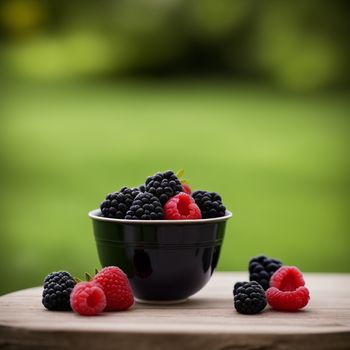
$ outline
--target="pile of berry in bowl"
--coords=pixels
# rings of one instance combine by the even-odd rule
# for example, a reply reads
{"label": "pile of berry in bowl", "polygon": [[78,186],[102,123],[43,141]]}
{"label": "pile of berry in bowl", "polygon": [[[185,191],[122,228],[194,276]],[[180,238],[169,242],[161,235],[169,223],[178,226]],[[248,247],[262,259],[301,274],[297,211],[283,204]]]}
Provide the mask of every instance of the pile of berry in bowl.
{"label": "pile of berry in bowl", "polygon": [[134,188],[122,187],[119,191],[108,194],[98,209],[92,211],[88,214],[93,221],[93,227],[99,258],[102,266],[119,266],[128,276],[136,301],[143,302],[171,303],[183,301],[200,290],[209,280],[217,264],[225,233],[226,222],[232,215],[225,207],[219,194],[202,190],[192,192],[189,186],[181,180],[183,170],[176,174],[170,170],[163,173],[159,172],[147,178],[144,184]]}

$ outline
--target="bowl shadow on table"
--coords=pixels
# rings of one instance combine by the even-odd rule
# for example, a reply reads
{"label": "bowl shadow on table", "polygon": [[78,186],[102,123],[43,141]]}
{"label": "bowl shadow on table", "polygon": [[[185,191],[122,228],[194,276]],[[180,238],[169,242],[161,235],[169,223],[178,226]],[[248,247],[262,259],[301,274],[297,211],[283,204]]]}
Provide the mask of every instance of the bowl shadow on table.
{"label": "bowl shadow on table", "polygon": [[[221,308],[226,307],[228,303],[223,302],[221,299],[205,298],[200,298],[196,297],[194,298],[190,298],[187,300],[180,303],[169,304],[165,305],[148,303],[150,304],[139,303],[135,302],[134,308],[157,309],[200,309]],[[231,305],[233,309],[233,300]]]}
{"label": "bowl shadow on table", "polygon": [[294,318],[297,316],[303,317],[308,316],[313,313],[313,309],[302,309],[294,311],[283,311],[272,309],[268,304],[263,311],[257,314],[251,315],[244,315],[239,313],[235,310],[234,306],[233,297],[232,300],[226,298],[224,299],[217,299],[201,297],[194,297],[187,300],[181,303],[165,305],[155,304],[142,304],[135,302],[133,309],[166,309],[170,310],[189,309],[214,309],[231,310],[234,316],[243,317],[262,317],[266,316],[279,318],[281,317],[289,319],[289,317]]}

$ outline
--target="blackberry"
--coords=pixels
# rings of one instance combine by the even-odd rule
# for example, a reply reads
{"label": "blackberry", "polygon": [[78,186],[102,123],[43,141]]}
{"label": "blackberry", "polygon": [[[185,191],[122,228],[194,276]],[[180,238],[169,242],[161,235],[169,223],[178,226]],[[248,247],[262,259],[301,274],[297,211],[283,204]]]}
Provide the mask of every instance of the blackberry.
{"label": "blackberry", "polygon": [[146,192],[146,188],[144,184],[142,184],[138,186],[139,191],[142,192]]}
{"label": "blackberry", "polygon": [[156,173],[155,175],[148,177],[145,184],[146,186],[146,191],[152,194],[157,197],[160,201],[163,206],[170,198],[183,191],[181,183],[177,177],[172,171],[169,170],[163,173]]}
{"label": "blackberry", "polygon": [[211,218],[220,217],[225,215],[226,209],[222,202],[220,195],[215,192],[210,192],[199,190],[192,193],[192,196],[200,209],[202,214],[202,218]]}
{"label": "blackberry", "polygon": [[71,310],[70,301],[70,295],[76,283],[72,276],[68,272],[64,271],[60,271],[58,272],[53,272],[46,276],[44,280],[44,288],[42,296],[42,304],[49,310]]}
{"label": "blackberry", "polygon": [[237,311],[242,314],[255,314],[261,312],[265,308],[267,304],[266,299],[265,292],[259,283],[254,281],[250,282],[238,282],[234,285],[234,289],[233,293],[234,297],[234,306]]}
{"label": "blackberry", "polygon": [[152,194],[147,192],[144,192],[137,195],[130,208],[126,214],[125,219],[134,220],[162,220],[164,215],[162,206],[158,198]]}
{"label": "blackberry", "polygon": [[249,263],[249,267],[250,281],[256,281],[262,286],[264,290],[267,290],[269,287],[270,278],[274,273],[277,270],[282,266],[282,262],[278,260],[274,259],[270,259],[262,255],[252,258]]}
{"label": "blackberry", "polygon": [[140,188],[132,188],[124,187],[118,192],[111,193],[107,195],[105,200],[101,203],[100,208],[103,216],[112,218],[123,219],[132,204],[132,203],[135,198],[140,192]]}

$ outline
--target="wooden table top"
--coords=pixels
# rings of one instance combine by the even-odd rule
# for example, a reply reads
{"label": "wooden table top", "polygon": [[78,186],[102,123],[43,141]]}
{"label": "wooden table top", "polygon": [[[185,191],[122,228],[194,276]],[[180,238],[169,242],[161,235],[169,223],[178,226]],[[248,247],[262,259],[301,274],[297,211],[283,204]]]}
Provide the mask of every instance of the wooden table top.
{"label": "wooden table top", "polygon": [[350,349],[350,274],[305,274],[306,285],[310,291],[311,300],[305,310],[292,313],[280,312],[267,308],[263,313],[256,315],[240,315],[233,309],[232,285],[238,280],[247,280],[247,273],[222,273],[216,272],[205,288],[183,304],[168,306],[136,304],[129,311],[119,312],[107,312],[95,317],[83,317],[71,312],[52,312],[45,310],[41,303],[42,288],[33,288],[20,291],[0,297],[0,349],[169,349],[215,349],[227,350],[240,349]]}

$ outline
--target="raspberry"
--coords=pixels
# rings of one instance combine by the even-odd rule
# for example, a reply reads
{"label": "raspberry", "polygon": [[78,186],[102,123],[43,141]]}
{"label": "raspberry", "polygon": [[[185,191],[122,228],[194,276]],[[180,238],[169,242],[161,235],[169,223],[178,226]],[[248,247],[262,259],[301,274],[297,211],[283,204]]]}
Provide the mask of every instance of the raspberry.
{"label": "raspberry", "polygon": [[53,272],[46,276],[44,283],[44,288],[42,296],[42,304],[49,310],[70,310],[70,295],[72,290],[76,283],[73,278],[68,272],[64,271],[60,271],[58,272]]}
{"label": "raspberry", "polygon": [[262,287],[255,281],[250,282],[237,282],[234,286],[234,292],[233,290],[234,298],[234,305],[237,311],[238,312],[244,314],[255,314],[261,312],[266,306],[266,300],[265,293]]}
{"label": "raspberry", "polygon": [[183,190],[182,186],[178,178],[172,171],[169,170],[163,173],[157,173],[153,176],[148,177],[145,184],[147,192],[151,193],[157,197],[158,197],[163,206],[169,199],[177,194]]}
{"label": "raspberry", "polygon": [[192,193],[192,196],[197,204],[201,211],[203,219],[210,218],[220,217],[225,215],[226,209],[222,202],[221,197],[215,192],[210,192],[199,190]]}
{"label": "raspberry", "polygon": [[269,282],[271,277],[277,269],[278,270],[283,264],[278,260],[274,259],[270,259],[262,255],[252,258],[249,263],[249,271],[250,281],[257,281],[265,290],[269,288]]}
{"label": "raspberry", "polygon": [[305,283],[302,274],[298,268],[294,266],[283,266],[274,273],[270,281],[270,288],[266,292],[267,300],[271,307],[278,310],[291,311],[295,311],[304,307],[308,304],[309,298],[309,293],[308,288],[304,287]]}
{"label": "raspberry", "polygon": [[183,183],[182,185],[183,189],[183,193],[184,192],[188,194],[191,195],[192,191],[190,187],[187,183]]}
{"label": "raspberry", "polygon": [[90,316],[96,315],[100,313],[105,309],[106,305],[106,297],[104,292],[100,286],[93,282],[79,282],[74,288],[71,294],[70,299],[70,303],[73,310],[81,315]]}
{"label": "raspberry", "polygon": [[107,195],[105,200],[101,203],[100,208],[103,216],[111,218],[123,219],[131,206],[134,199],[141,191],[139,188],[132,188],[122,187],[119,192],[111,193]]}
{"label": "raspberry", "polygon": [[196,204],[191,196],[181,191],[180,193],[168,200],[164,206],[164,218],[167,220],[180,220],[197,219],[201,219],[201,212],[199,208]]}
{"label": "raspberry", "polygon": [[307,288],[302,286],[293,291],[282,291],[274,287],[269,288],[266,292],[267,301],[271,307],[278,310],[287,311],[295,311],[304,307],[308,304],[309,298],[309,292]]}
{"label": "raspberry", "polygon": [[134,302],[133,294],[127,277],[122,270],[117,267],[113,266],[103,268],[100,272],[99,271],[96,275],[93,280],[101,286],[106,296],[107,305],[105,310],[125,310],[132,306]]}
{"label": "raspberry", "polygon": [[306,285],[301,272],[297,267],[293,266],[283,266],[276,271],[272,276],[270,282],[270,287],[275,287],[282,291],[292,291],[296,289],[301,286]]}

